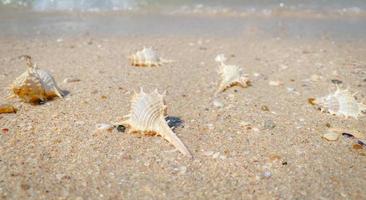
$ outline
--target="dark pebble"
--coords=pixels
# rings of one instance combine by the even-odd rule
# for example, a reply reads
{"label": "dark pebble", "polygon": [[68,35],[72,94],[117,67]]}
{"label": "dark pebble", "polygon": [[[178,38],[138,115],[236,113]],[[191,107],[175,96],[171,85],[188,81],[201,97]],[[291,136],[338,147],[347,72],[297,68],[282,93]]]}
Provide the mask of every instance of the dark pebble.
{"label": "dark pebble", "polygon": [[117,131],[120,132],[125,132],[126,128],[126,127],[122,125],[118,125],[117,127]]}
{"label": "dark pebble", "polygon": [[283,164],[281,165],[287,165],[288,164],[287,161],[285,161],[281,163]]}
{"label": "dark pebble", "polygon": [[169,116],[164,119],[167,121],[168,125],[170,128],[174,128],[182,126],[183,122],[179,117]]}
{"label": "dark pebble", "polygon": [[264,129],[270,130],[275,128],[276,126],[276,124],[271,120],[267,120],[265,121],[263,127],[264,125]]}
{"label": "dark pebble", "polygon": [[332,79],[331,82],[334,84],[341,84],[344,83],[340,80],[336,79]]}

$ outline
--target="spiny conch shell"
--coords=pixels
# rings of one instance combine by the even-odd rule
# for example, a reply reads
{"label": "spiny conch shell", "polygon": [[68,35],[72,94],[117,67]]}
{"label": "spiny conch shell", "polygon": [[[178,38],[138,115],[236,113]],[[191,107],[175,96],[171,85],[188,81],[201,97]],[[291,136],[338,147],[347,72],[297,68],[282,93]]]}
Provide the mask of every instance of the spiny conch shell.
{"label": "spiny conch shell", "polygon": [[133,95],[131,109],[130,114],[124,117],[128,119],[121,123],[129,128],[129,133],[136,132],[141,132],[146,134],[153,133],[158,134],[172,144],[183,154],[187,156],[192,157],[190,153],[186,147],[182,142],[170,128],[165,120],[166,114],[166,105],[164,104],[163,95],[159,94],[157,90],[149,94],[145,93],[141,87],[140,93],[136,93]]}
{"label": "spiny conch shell", "polygon": [[239,66],[233,65],[227,65],[224,63],[227,59],[226,58],[223,54],[219,54],[215,59],[216,62],[220,63],[219,70],[220,71],[218,71],[221,76],[222,80],[218,89],[216,92],[216,94],[220,92],[224,91],[228,88],[237,85],[239,85],[245,88],[249,86],[250,85],[250,81],[249,80],[243,72],[241,68]]}
{"label": "spiny conch shell", "polygon": [[138,51],[134,54],[130,56],[129,55],[129,60],[132,66],[143,67],[150,67],[159,66],[165,63],[169,63],[174,61],[168,60],[166,60],[160,57],[151,47],[149,48],[144,47],[141,51]]}
{"label": "spiny conch shell", "polygon": [[355,98],[355,94],[351,94],[348,89],[343,90],[341,89],[337,86],[337,90],[335,92],[323,97],[313,99],[309,99],[309,102],[314,105],[318,105],[322,111],[327,112],[328,112],[333,115],[340,116],[345,116],[346,118],[350,117],[354,117],[356,119],[360,116],[361,116],[365,115],[361,112],[366,111],[366,105],[362,103],[357,102]]}
{"label": "spiny conch shell", "polygon": [[28,67],[27,71],[20,75],[13,83],[10,87],[12,92],[13,93],[11,97],[15,97],[16,96],[23,100],[23,101],[33,103],[50,99],[57,96],[61,98],[63,97],[63,93],[56,83],[53,77],[48,71],[40,69],[32,63],[30,56],[20,56],[26,58]]}

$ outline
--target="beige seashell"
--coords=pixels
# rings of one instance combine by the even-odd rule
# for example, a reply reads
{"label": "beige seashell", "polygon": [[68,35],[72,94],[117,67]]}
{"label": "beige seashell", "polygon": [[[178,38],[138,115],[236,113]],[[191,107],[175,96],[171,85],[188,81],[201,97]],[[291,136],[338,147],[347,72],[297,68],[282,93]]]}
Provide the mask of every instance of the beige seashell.
{"label": "beige seashell", "polygon": [[361,112],[366,111],[366,105],[362,103],[357,102],[354,96],[356,94],[351,94],[348,89],[344,90],[343,90],[338,87],[337,86],[337,90],[335,92],[323,97],[317,98],[314,100],[312,100],[312,103],[318,105],[322,111],[327,112],[328,112],[333,115],[340,116],[345,116],[346,118],[351,117],[357,118],[364,115],[364,114]]}
{"label": "beige seashell", "polygon": [[183,154],[187,156],[191,157],[191,154],[179,138],[175,134],[170,128],[165,120],[166,114],[166,105],[164,104],[163,95],[159,94],[157,90],[149,94],[145,93],[141,87],[140,93],[136,93],[133,95],[131,109],[130,114],[126,116],[127,120],[123,121],[122,124],[130,128],[128,132],[141,132],[146,134],[153,133],[158,134],[172,144]]}
{"label": "beige seashell", "polygon": [[166,60],[160,57],[151,47],[149,48],[144,47],[141,51],[138,51],[134,54],[130,56],[129,55],[129,60],[132,66],[143,67],[150,67],[159,66],[165,63],[173,62],[170,60]]}
{"label": "beige seashell", "polygon": [[12,96],[16,96],[23,100],[23,101],[33,103],[50,99],[57,96],[63,98],[63,93],[56,83],[54,79],[50,73],[46,70],[38,69],[32,62],[30,56],[24,56],[27,61],[28,67],[27,71],[20,75],[13,83],[10,87],[13,94]]}
{"label": "beige seashell", "polygon": [[248,78],[243,74],[242,70],[239,66],[233,65],[229,65],[223,64],[219,66],[219,74],[221,75],[221,79],[222,79],[218,89],[216,93],[225,91],[228,88],[237,85],[244,87],[244,88],[249,86],[250,84],[250,82]]}

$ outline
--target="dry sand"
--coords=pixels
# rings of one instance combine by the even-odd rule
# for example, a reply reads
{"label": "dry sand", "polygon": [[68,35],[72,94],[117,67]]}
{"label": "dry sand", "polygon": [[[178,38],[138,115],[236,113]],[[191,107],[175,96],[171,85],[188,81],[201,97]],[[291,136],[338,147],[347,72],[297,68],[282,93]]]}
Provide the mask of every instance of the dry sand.
{"label": "dry sand", "polygon": [[[366,199],[366,154],[365,149],[352,149],[354,141],[341,137],[338,141],[330,142],[320,138],[329,125],[351,131],[355,129],[365,131],[366,117],[362,117],[358,120],[341,118],[322,113],[307,103],[307,98],[322,96],[335,89],[332,79],[342,80],[341,87],[359,91],[358,100],[366,97],[366,43],[362,41],[334,41],[327,39],[285,39],[257,36],[249,34],[231,38],[182,36],[158,37],[90,38],[66,38],[58,42],[54,39],[0,39],[0,97],[2,101],[16,105],[19,113],[0,115],[0,127],[9,129],[0,133],[0,199]],[[179,117],[184,123],[174,130],[194,155],[194,159],[185,158],[166,141],[159,137],[142,137],[114,131],[96,132],[95,124],[115,122],[129,111],[131,92],[142,87],[148,92],[154,89],[167,90],[166,101],[169,115]],[[39,67],[50,70],[61,88],[70,92],[64,99],[56,99],[43,105],[34,106],[13,100],[4,100],[7,95],[7,86],[25,70],[25,63],[16,58],[23,54],[31,55]],[[225,53],[229,58],[228,64],[241,65],[252,81],[252,86],[248,88],[234,87],[219,95],[217,99],[225,105],[221,108],[213,106],[213,95],[220,81],[214,57],[219,53]],[[176,62],[153,68],[136,68],[129,66],[126,56],[144,46],[153,46],[164,58],[176,60]],[[81,82],[63,83],[64,78],[79,78]],[[283,86],[268,86],[271,80],[284,82]],[[265,129],[264,124],[274,122],[275,128]],[[261,106],[267,106],[270,111],[264,111]],[[244,127],[249,122],[251,129]],[[296,90],[288,92],[288,87]]]}

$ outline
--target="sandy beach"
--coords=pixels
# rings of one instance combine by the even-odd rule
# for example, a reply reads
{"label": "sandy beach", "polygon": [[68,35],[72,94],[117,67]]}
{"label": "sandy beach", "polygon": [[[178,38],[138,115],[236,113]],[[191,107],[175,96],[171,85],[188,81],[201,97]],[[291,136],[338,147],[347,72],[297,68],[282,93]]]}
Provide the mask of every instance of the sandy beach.
{"label": "sandy beach", "polygon": [[[350,88],[361,102],[366,97],[366,42],[361,40],[334,40],[327,38],[315,39],[270,37],[252,30],[233,37],[166,36],[116,37],[94,37],[90,36],[55,39],[0,38],[0,84],[2,101],[15,105],[18,109],[17,114],[0,114],[0,199],[365,199],[366,169],[366,150],[353,148],[356,141],[341,136],[337,141],[327,141],[321,137],[329,127],[351,132],[355,130],[366,131],[366,117],[355,119],[338,117],[323,113],[308,103],[308,98],[323,96],[336,89],[336,82],[342,88]],[[166,101],[169,116],[177,117],[184,122],[174,131],[193,154],[193,159],[186,158],[160,137],[139,136],[116,131],[96,131],[96,125],[102,123],[114,123],[129,112],[132,93],[141,87],[148,92],[156,89],[167,92]],[[50,70],[60,87],[68,93],[64,99],[57,98],[42,105],[31,105],[14,100],[5,100],[8,93],[7,87],[26,69],[25,62],[16,58],[24,54],[31,55],[39,67]],[[214,93],[219,85],[218,64],[213,60],[218,53],[226,53],[229,63],[241,66],[253,84],[247,88],[233,87],[218,95],[216,99],[222,106],[213,105]],[[149,68],[137,68],[129,65],[127,56],[145,46],[152,46],[163,57],[177,61],[159,67]],[[282,81],[282,85],[270,86],[269,81]],[[62,82],[67,79],[78,78],[79,82]]]}

